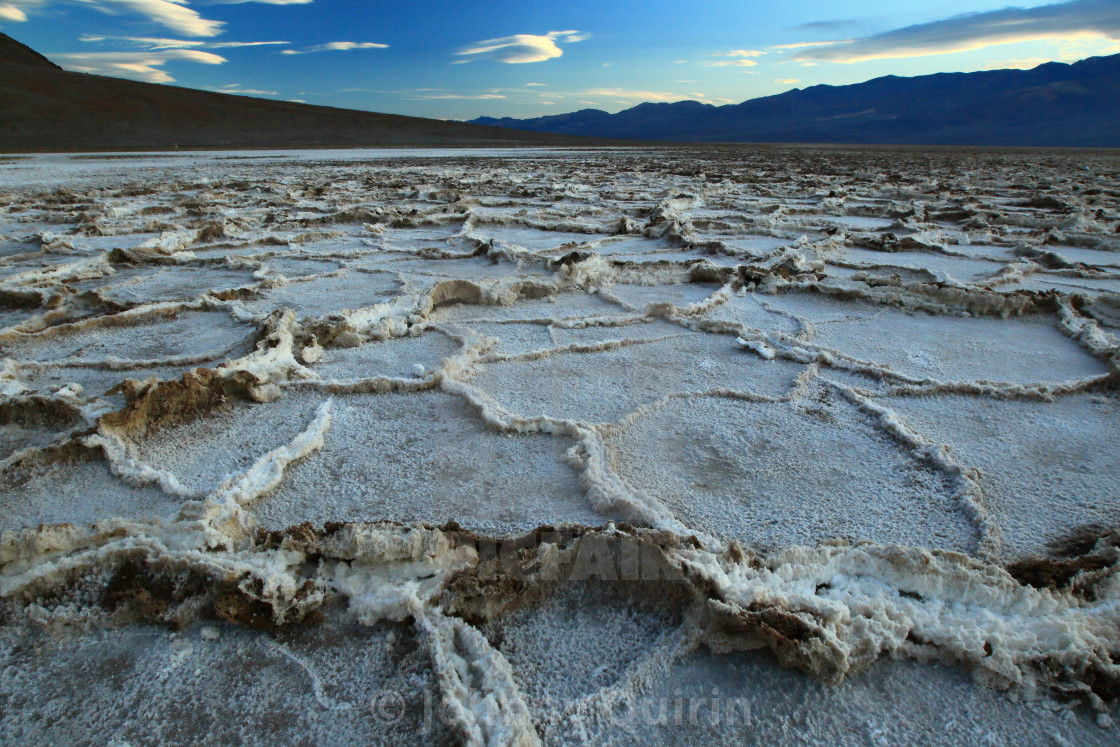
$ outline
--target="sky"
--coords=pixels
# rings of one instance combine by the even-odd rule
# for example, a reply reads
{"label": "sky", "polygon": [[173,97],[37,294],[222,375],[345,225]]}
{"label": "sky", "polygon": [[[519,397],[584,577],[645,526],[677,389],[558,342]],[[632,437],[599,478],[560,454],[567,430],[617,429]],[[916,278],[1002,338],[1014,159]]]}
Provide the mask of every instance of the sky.
{"label": "sky", "polygon": [[0,30],[71,70],[173,85],[348,108],[457,120],[486,116],[531,117],[594,108],[615,112],[646,101],[667,102],[689,99],[720,105],[820,84],[843,85],[890,74],[904,76],[1005,68],[1026,69],[1048,61],[1071,62],[1093,56],[1120,53],[1120,0],[1071,0],[1059,3],[997,0],[912,0],[902,4],[877,0],[537,0],[405,1],[357,0],[0,0]]}

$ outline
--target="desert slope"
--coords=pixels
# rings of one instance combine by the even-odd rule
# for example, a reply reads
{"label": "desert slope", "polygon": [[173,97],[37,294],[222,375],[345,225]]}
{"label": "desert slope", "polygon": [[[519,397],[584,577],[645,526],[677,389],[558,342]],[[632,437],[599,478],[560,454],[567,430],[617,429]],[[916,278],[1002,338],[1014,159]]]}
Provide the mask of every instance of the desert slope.
{"label": "desert slope", "polygon": [[574,142],[572,137],[547,134],[513,132],[495,128],[222,94],[63,71],[37,52],[0,33],[0,152],[43,151],[143,150],[177,148],[345,147],[349,146],[559,144]]}

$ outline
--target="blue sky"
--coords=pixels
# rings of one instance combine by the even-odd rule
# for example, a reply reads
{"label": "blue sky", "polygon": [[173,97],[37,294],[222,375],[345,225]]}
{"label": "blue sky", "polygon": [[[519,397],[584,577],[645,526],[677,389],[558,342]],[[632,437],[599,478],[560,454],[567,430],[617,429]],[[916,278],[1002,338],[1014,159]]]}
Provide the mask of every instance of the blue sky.
{"label": "blue sky", "polygon": [[1046,61],[1072,61],[1095,55],[1120,53],[1120,0],[1021,1],[1010,7],[1005,0],[912,0],[904,5],[870,0],[693,0],[568,0],[564,2],[509,0],[383,2],[379,0],[0,0],[0,29],[67,68],[120,77],[326,105],[439,118],[466,119],[482,115],[528,117],[592,107],[614,112],[645,101],[697,100],[716,104],[729,103],[822,83],[840,86],[887,74],[910,75],[1033,66]]}

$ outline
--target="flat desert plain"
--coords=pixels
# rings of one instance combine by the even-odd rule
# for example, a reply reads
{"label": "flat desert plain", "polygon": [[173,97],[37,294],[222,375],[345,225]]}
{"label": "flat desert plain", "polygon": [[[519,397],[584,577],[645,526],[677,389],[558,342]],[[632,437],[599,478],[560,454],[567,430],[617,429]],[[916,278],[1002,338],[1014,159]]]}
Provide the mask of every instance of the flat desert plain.
{"label": "flat desert plain", "polygon": [[740,147],[683,149],[302,151],[0,157],[0,712],[5,741],[24,744],[728,743],[1116,744],[1120,672],[1120,157],[1114,152]]}

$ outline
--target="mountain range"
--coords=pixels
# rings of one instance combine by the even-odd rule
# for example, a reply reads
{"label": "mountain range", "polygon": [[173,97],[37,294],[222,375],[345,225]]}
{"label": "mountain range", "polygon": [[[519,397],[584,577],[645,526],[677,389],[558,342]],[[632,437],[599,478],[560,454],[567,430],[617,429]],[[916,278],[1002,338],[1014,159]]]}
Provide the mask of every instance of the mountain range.
{"label": "mountain range", "polygon": [[594,109],[528,119],[478,117],[470,123],[545,133],[627,139],[703,142],[778,142],[929,145],[1120,147],[1120,55],[1089,58],[1072,64],[1050,62],[1028,70],[1007,69],[968,73],[945,73],[913,77],[886,76],[857,84],[840,86],[818,85],[721,107],[689,100],[672,103],[644,103],[614,114]]}
{"label": "mountain range", "polygon": [[614,114],[594,109],[529,119],[483,117],[464,123],[333,108],[189,89],[65,71],[37,52],[0,32],[0,152],[124,150],[162,150],[176,148],[269,148],[426,146],[579,145],[616,144],[621,141],[823,143],[988,146],[1120,147],[1120,55],[1090,58],[1071,64],[1047,63],[1030,70],[999,70],[906,77],[888,76],[846,86],[819,85],[721,107],[697,102],[645,103]]}
{"label": "mountain range", "polygon": [[65,71],[34,50],[0,32],[0,152],[194,149],[422,146],[489,146],[590,144],[567,136],[517,131],[445,121],[334,108],[240,96]]}

